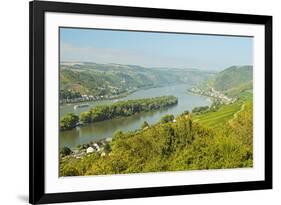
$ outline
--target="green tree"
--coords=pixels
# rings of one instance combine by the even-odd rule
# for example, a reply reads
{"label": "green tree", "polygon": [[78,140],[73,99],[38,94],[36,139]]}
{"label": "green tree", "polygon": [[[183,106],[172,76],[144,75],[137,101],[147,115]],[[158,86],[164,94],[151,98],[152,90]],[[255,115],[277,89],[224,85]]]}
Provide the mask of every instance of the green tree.
{"label": "green tree", "polygon": [[175,138],[175,134],[174,129],[170,126],[165,126],[165,143],[162,150],[162,155],[164,156],[168,156],[172,153],[173,149],[173,145]]}
{"label": "green tree", "polygon": [[66,156],[71,154],[72,152],[70,148],[65,146],[62,148],[61,147],[60,153],[62,156]]}
{"label": "green tree", "polygon": [[108,153],[112,151],[111,147],[109,143],[107,143],[104,145],[104,149],[105,153]]}
{"label": "green tree", "polygon": [[124,101],[120,101],[115,103],[111,105],[100,105],[96,106],[89,111],[88,112],[84,112],[80,114],[80,120],[85,123],[95,122],[107,120],[112,119],[119,117],[124,117],[133,115],[137,113],[142,112],[160,109],[160,108],[164,108],[178,103],[177,98],[173,96],[160,96],[162,97],[149,98],[133,100]]}
{"label": "green tree", "polygon": [[[253,167],[253,129],[252,103],[245,103],[241,110],[235,115],[231,121],[227,121],[221,128],[210,128],[203,125],[205,124],[197,120],[192,121],[192,115],[179,115],[174,123],[159,123],[151,125],[144,130],[139,130],[128,132],[117,131],[113,137],[112,142],[108,142],[111,149],[104,145],[104,150],[110,153],[102,157],[94,154],[78,159],[71,157],[65,157],[60,162],[60,175],[63,176],[107,174],[119,174],[170,171],[198,170],[207,169],[219,169],[228,168]],[[174,118],[165,121],[169,121]]]}
{"label": "green tree", "polygon": [[143,129],[147,127],[149,127],[149,125],[147,121],[144,121],[141,127],[141,129]]}
{"label": "green tree", "polygon": [[67,114],[63,117],[62,118],[60,121],[60,130],[66,130],[70,129],[75,128],[76,124],[79,122],[79,118],[78,116],[73,114],[74,113],[69,113]]}
{"label": "green tree", "polygon": [[84,123],[88,123],[92,122],[91,114],[93,113],[90,112],[82,112],[79,117],[80,118],[80,122],[81,121]]}
{"label": "green tree", "polygon": [[164,115],[161,119],[160,122],[163,123],[165,123],[173,121],[175,119],[174,115],[170,114],[166,114],[168,115]]}
{"label": "green tree", "polygon": [[187,110],[183,112],[183,115],[189,115],[191,113]]}
{"label": "green tree", "polygon": [[202,106],[200,107],[196,107],[192,109],[192,113],[200,113],[208,110],[209,108],[209,106]]}

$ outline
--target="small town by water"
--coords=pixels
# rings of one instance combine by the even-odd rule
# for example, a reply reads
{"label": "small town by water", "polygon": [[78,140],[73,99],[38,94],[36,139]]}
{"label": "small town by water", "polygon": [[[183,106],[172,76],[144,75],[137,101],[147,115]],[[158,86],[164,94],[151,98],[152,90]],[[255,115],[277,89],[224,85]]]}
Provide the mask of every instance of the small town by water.
{"label": "small town by water", "polygon": [[[115,132],[119,130],[124,132],[131,131],[135,130],[140,128],[144,121],[146,121],[150,124],[153,124],[159,121],[163,115],[172,114],[176,116],[182,113],[187,110],[191,111],[194,107],[210,105],[211,101],[209,97],[188,93],[187,89],[192,87],[190,85],[184,84],[179,84],[177,85],[172,85],[161,87],[142,90],[137,91],[125,97],[118,99],[107,100],[101,101],[97,101],[87,102],[88,106],[82,106],[78,108],[74,109],[75,105],[71,104],[67,105],[60,105],[60,115],[62,116],[67,113],[73,113],[78,115],[82,112],[87,111],[93,107],[97,105],[106,104],[111,104],[120,100],[124,101],[132,99],[136,99],[156,97],[161,96],[168,95],[172,95],[178,98],[178,104],[174,106],[161,110],[156,111],[146,112],[139,113],[135,115],[127,117],[108,120],[84,125],[71,130],[63,131],[60,132],[60,147],[66,146],[71,148],[75,148],[79,145],[88,143],[92,141],[96,141],[111,138]],[[83,102],[79,104],[86,104]]]}

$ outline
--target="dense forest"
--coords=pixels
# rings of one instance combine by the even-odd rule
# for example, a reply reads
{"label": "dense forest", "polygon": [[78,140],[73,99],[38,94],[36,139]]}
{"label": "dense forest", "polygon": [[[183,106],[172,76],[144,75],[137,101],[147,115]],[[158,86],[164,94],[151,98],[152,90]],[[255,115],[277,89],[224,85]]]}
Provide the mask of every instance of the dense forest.
{"label": "dense forest", "polygon": [[111,119],[119,117],[124,117],[133,115],[140,112],[150,111],[157,110],[177,104],[177,98],[173,96],[161,96],[163,97],[147,98],[134,100],[122,101],[117,102],[110,105],[99,105],[91,109],[90,111],[81,113],[80,116],[80,120],[85,123],[95,122],[100,121]]}

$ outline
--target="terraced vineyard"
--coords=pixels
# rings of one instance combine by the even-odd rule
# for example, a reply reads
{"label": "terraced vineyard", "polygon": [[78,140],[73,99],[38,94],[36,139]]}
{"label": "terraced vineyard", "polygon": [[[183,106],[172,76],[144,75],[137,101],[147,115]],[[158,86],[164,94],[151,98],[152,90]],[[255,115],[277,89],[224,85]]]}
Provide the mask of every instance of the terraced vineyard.
{"label": "terraced vineyard", "polygon": [[238,102],[231,104],[222,106],[219,110],[214,112],[210,112],[203,114],[197,115],[193,117],[194,121],[198,121],[201,124],[208,127],[216,128],[220,126],[225,124],[225,123],[233,118],[235,114],[236,113],[240,110],[243,104],[242,102]]}

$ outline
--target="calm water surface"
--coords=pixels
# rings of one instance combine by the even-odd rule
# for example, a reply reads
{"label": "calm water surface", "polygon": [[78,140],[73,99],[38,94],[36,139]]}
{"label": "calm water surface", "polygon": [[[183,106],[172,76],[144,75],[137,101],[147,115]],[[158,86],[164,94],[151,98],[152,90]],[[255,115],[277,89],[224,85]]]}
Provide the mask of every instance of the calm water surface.
{"label": "calm water surface", "polygon": [[[119,100],[124,100],[145,98],[161,96],[166,95],[172,95],[178,97],[178,104],[174,106],[168,108],[164,110],[155,111],[140,113],[133,116],[109,120],[94,123],[68,131],[60,132],[60,147],[67,146],[72,148],[78,146],[76,145],[87,143],[91,141],[108,137],[112,136],[116,130],[127,131],[131,131],[140,128],[144,121],[146,121],[150,124],[153,124],[159,121],[163,115],[168,114],[178,115],[187,110],[191,111],[193,107],[209,105],[210,101],[205,97],[196,95],[188,94],[185,90],[190,86],[181,84],[182,85],[176,85],[164,87],[147,89],[138,91],[130,95]],[[90,107],[81,108],[76,110],[73,109],[73,105],[66,105],[60,106],[60,113],[62,117],[66,113],[71,112],[77,114],[81,112],[88,111],[92,107],[102,104],[112,104],[118,100],[106,100],[106,101],[93,102],[89,103]]]}

